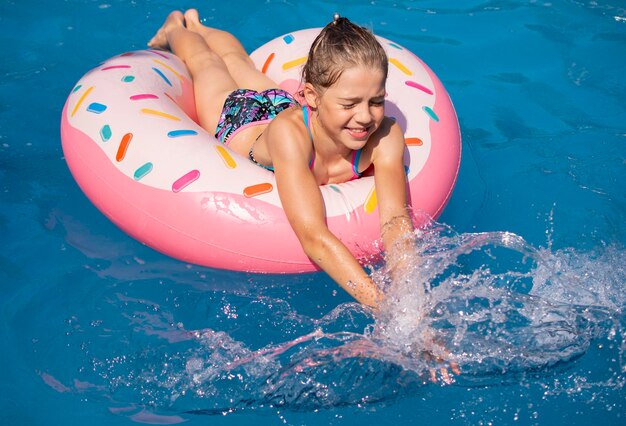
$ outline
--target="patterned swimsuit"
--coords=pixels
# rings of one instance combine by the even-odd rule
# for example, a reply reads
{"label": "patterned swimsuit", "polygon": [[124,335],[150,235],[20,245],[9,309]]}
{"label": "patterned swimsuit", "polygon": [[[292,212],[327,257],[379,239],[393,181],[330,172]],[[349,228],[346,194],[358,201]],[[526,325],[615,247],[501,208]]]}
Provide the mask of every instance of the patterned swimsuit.
{"label": "patterned swimsuit", "polygon": [[269,122],[274,118],[282,111],[294,105],[299,105],[291,94],[281,89],[270,89],[260,92],[248,89],[239,89],[232,92],[226,99],[216,129],[215,137],[224,144],[228,144],[229,139],[239,132],[250,126],[262,124]]}

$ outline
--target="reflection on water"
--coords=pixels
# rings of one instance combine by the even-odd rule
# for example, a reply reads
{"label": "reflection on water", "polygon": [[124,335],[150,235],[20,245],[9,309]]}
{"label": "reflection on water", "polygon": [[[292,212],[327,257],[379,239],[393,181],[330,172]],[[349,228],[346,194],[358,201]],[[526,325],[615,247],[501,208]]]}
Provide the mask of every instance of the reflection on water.
{"label": "reflection on water", "polygon": [[[143,262],[129,262],[127,271],[134,281],[120,281],[123,271],[112,263],[116,276],[93,303],[66,320],[66,337],[51,344],[69,348],[73,355],[70,375],[48,358],[40,376],[57,391],[78,393],[88,399],[107,401],[113,411],[146,419],[153,412],[211,414],[274,407],[308,411],[328,407],[384,402],[415,393],[425,386],[445,386],[440,374],[433,384],[429,372],[458,362],[463,374],[454,377],[454,386],[491,386],[520,382],[542,387],[546,396],[582,392],[597,396],[610,389],[624,391],[624,336],[626,296],[620,291],[626,277],[624,248],[609,246],[592,253],[532,247],[520,236],[507,232],[459,234],[441,224],[435,223],[419,231],[415,251],[407,254],[405,275],[392,281],[384,267],[376,267],[373,275],[389,296],[376,317],[356,303],[341,303],[322,317],[310,316],[295,298],[281,297],[281,293],[290,291],[283,277],[278,291],[258,290],[253,283],[248,288],[202,287],[203,279],[175,270],[179,284],[168,281],[172,271],[157,271],[152,264],[147,276],[136,272]],[[614,361],[605,372],[577,370],[563,379],[558,373],[574,366],[591,349]],[[109,273],[105,267],[97,273],[101,279]]]}

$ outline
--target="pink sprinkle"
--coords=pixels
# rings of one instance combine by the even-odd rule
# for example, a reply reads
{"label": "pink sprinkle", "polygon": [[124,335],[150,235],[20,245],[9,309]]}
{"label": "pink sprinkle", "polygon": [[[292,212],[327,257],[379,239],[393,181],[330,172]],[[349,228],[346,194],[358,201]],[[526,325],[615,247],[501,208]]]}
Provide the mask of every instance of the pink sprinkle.
{"label": "pink sprinkle", "polygon": [[197,170],[192,170],[184,175],[180,178],[175,181],[172,186],[172,190],[175,194],[179,192],[187,186],[198,179],[200,176],[200,172]]}
{"label": "pink sprinkle", "polygon": [[112,65],[114,66],[110,66],[100,69],[103,71],[114,69],[124,69],[131,68],[131,66],[129,65]]}
{"label": "pink sprinkle", "polygon": [[404,83],[408,86],[415,88],[424,92],[430,95],[433,95],[433,92],[428,88],[416,82],[412,81],[407,81]]}
{"label": "pink sprinkle", "polygon": [[130,100],[136,101],[135,100],[154,99],[158,99],[158,96],[157,96],[153,94],[137,94],[139,95],[134,95],[130,97]]}
{"label": "pink sprinkle", "polygon": [[155,50],[147,50],[150,52],[158,55],[166,59],[169,59],[169,57]]}

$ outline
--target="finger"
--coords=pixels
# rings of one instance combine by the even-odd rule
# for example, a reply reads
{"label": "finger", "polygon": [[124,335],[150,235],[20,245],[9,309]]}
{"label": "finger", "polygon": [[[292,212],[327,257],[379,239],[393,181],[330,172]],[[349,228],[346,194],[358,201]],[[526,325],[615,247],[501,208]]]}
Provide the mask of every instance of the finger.
{"label": "finger", "polygon": [[453,362],[451,362],[450,365],[450,367],[452,371],[454,374],[459,375],[461,374],[461,371],[457,363]]}
{"label": "finger", "polygon": [[441,368],[440,371],[440,373],[442,377],[443,382],[447,384],[451,384],[453,381],[452,377],[449,374],[447,368]]}
{"label": "finger", "polygon": [[437,382],[437,378],[436,371],[435,369],[431,369],[430,372],[430,378],[431,382],[435,383]]}

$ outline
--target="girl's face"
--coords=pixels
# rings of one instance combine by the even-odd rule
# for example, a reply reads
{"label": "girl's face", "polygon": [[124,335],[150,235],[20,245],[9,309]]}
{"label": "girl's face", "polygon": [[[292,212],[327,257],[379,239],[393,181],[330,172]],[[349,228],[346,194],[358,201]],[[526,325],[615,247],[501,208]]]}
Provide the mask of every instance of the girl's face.
{"label": "girl's face", "polygon": [[371,135],[378,129],[384,117],[385,81],[383,71],[362,67],[346,68],[336,83],[320,94],[316,92],[307,100],[311,106],[316,108],[318,112],[318,122],[327,134],[334,142],[342,144],[352,150],[361,149],[366,143]]}

